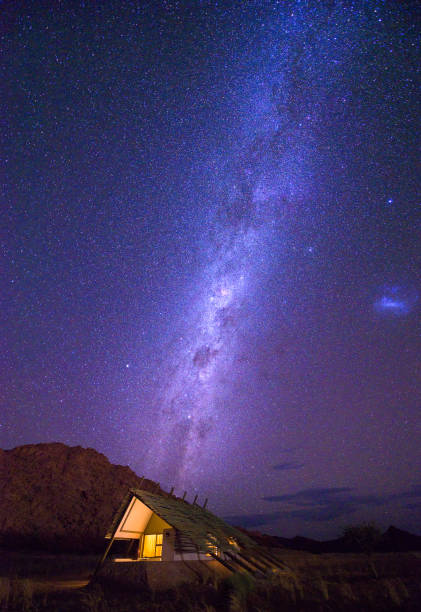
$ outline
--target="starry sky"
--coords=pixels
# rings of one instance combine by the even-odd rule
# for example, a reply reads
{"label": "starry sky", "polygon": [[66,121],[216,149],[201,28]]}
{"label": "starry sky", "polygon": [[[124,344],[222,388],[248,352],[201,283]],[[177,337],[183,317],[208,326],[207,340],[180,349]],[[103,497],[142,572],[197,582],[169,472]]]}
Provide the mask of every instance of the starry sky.
{"label": "starry sky", "polygon": [[417,129],[420,112],[420,15],[416,2],[376,0],[290,1],[62,1],[22,1],[1,3],[1,241],[0,448],[51,441],[90,447],[179,493],[209,499],[209,508],[236,524],[283,536],[337,537],[345,525],[371,520],[421,533],[421,211]]}

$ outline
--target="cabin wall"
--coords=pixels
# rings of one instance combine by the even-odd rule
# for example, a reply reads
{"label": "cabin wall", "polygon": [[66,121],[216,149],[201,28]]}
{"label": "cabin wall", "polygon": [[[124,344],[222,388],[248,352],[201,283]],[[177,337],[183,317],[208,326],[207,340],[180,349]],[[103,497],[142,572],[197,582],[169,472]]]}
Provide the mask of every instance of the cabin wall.
{"label": "cabin wall", "polygon": [[160,517],[157,514],[153,513],[144,531],[144,535],[154,534],[158,534],[163,533],[165,529],[171,529],[170,525]]}
{"label": "cabin wall", "polygon": [[115,539],[135,539],[140,537],[144,532],[152,516],[153,512],[144,504],[136,498],[133,498],[128,507],[121,521],[115,534]]}
{"label": "cabin wall", "polygon": [[162,561],[173,561],[175,554],[175,539],[176,533],[174,529],[170,528],[171,529],[165,529],[163,533]]}

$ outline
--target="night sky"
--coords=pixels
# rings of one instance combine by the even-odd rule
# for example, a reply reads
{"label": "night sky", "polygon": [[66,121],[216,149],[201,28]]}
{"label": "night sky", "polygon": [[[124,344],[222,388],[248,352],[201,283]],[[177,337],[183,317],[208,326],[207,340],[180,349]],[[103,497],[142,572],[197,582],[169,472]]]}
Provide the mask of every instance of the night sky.
{"label": "night sky", "polygon": [[345,525],[371,520],[421,533],[421,209],[418,149],[421,20],[414,1],[182,1],[17,1],[1,2],[1,245],[0,448],[51,441],[92,447],[182,495],[208,497],[210,509],[237,524],[282,536],[337,537]]}

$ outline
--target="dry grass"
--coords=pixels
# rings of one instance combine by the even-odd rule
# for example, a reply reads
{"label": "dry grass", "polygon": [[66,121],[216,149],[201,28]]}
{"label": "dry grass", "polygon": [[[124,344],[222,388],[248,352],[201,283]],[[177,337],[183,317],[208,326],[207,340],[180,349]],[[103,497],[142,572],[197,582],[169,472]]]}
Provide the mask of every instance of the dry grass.
{"label": "dry grass", "polygon": [[0,577],[0,609],[8,609],[9,602],[11,595],[11,581],[9,577]]}
{"label": "dry grass", "polygon": [[15,578],[1,576],[0,579],[0,610],[20,610],[24,612],[29,612],[34,609],[34,585],[33,581],[27,578],[22,580]]}
{"label": "dry grass", "polygon": [[293,612],[316,612],[327,611],[366,612],[393,611],[418,612],[421,608],[421,559],[414,555],[398,556],[388,555],[378,556],[375,560],[379,578],[375,579],[364,555],[331,555],[291,554],[287,552],[283,558],[291,569],[287,572],[275,571],[255,580],[242,573],[232,575],[227,579],[212,577],[200,584],[184,584],[167,591],[151,591],[135,585],[131,591],[117,583],[113,585],[106,577],[103,582],[94,582],[83,588],[58,591],[40,592],[40,585],[53,581],[53,576],[45,580],[33,579],[27,575],[18,577],[12,574],[0,578],[0,610],[15,612],[172,612],[268,612],[272,611]]}
{"label": "dry grass", "polygon": [[34,584],[32,580],[28,579],[25,579],[20,582],[20,597],[22,605],[22,611],[28,612],[33,609],[34,588]]}

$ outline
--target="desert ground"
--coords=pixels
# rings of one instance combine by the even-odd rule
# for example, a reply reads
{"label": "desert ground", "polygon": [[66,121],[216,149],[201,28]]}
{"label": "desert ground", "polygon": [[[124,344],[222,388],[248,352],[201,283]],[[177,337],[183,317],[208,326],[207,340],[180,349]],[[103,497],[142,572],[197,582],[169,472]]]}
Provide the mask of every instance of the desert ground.
{"label": "desert ground", "polygon": [[274,549],[270,551],[286,564],[287,571],[256,578],[242,573],[194,584],[187,583],[166,591],[153,590],[145,583],[130,584],[120,578],[118,564],[113,564],[110,571],[92,577],[99,556],[93,555],[50,554],[23,551],[19,552],[0,551],[0,609],[5,611],[98,612],[169,611],[230,611],[258,612],[282,610],[288,612],[354,611],[365,612],[403,610],[409,612],[418,612],[421,608],[421,553],[386,553],[369,556],[362,554],[314,554],[305,552]]}

